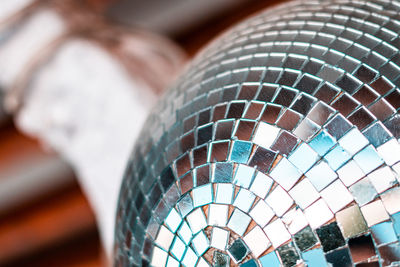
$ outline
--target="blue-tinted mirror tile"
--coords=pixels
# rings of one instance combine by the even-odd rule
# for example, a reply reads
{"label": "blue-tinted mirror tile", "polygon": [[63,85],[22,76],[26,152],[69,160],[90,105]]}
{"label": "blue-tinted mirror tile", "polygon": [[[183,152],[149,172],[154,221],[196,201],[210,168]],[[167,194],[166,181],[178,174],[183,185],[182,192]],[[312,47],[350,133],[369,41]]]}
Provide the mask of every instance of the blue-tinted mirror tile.
{"label": "blue-tinted mirror tile", "polygon": [[364,129],[363,133],[368,140],[374,147],[378,147],[383,144],[387,142],[391,137],[391,135],[387,130],[385,126],[380,122],[377,122],[371,126],[365,130]]}
{"label": "blue-tinted mirror tile", "polygon": [[373,147],[372,145],[369,145],[354,156],[354,159],[361,168],[366,174],[372,171],[384,163],[383,159],[381,158]]}
{"label": "blue-tinted mirror tile", "polygon": [[400,212],[399,212],[397,213],[396,213],[392,215],[391,216],[393,221],[394,229],[399,239],[400,239]]}
{"label": "blue-tinted mirror tile", "polygon": [[281,265],[281,264],[277,255],[275,251],[273,251],[263,256],[259,259],[262,266],[263,267],[280,267]]}
{"label": "blue-tinted mirror tile", "polygon": [[232,181],[233,171],[233,165],[230,163],[217,163],[216,162],[213,176],[213,180],[211,180],[215,183],[229,183]]}
{"label": "blue-tinted mirror tile", "polygon": [[294,152],[292,152],[288,159],[292,163],[301,171],[304,173],[317,161],[319,157],[317,153],[308,145],[306,143],[302,143],[296,148]]}
{"label": "blue-tinted mirror tile", "polygon": [[240,187],[249,188],[250,185],[253,180],[255,169],[246,165],[243,165],[239,164],[236,170],[235,177],[233,183]]}
{"label": "blue-tinted mirror tile", "polygon": [[329,149],[333,147],[336,143],[335,139],[324,130],[323,130],[312,139],[309,143],[310,147],[314,150],[321,156],[325,155],[329,150]]}
{"label": "blue-tinted mirror tile", "polygon": [[339,145],[337,145],[329,152],[325,155],[325,159],[333,170],[337,170],[338,169],[352,157]]}
{"label": "blue-tinted mirror tile", "polygon": [[302,253],[302,257],[305,261],[308,267],[326,267],[328,266],[323,252],[322,249],[318,248],[317,248]]}
{"label": "blue-tinted mirror tile", "polygon": [[377,245],[380,245],[389,243],[397,241],[397,238],[392,222],[388,221],[389,222],[383,222],[375,225],[371,227],[372,234],[375,241]]}
{"label": "blue-tinted mirror tile", "polygon": [[231,154],[230,158],[232,162],[233,161],[239,163],[247,163],[252,149],[252,144],[251,142],[241,141],[237,140],[239,141],[235,141],[233,145]]}
{"label": "blue-tinted mirror tile", "polygon": [[228,251],[229,255],[233,258],[236,263],[240,263],[248,254],[250,252],[244,242],[239,238],[240,239],[236,239],[228,249]]}

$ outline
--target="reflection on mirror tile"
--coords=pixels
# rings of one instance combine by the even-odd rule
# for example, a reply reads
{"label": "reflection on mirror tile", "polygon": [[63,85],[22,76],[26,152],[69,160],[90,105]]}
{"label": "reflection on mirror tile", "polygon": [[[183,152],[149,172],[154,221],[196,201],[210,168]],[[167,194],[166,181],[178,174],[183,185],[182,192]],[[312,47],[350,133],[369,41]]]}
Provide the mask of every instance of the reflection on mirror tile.
{"label": "reflection on mirror tile", "polygon": [[279,219],[278,219],[266,225],[263,229],[268,238],[271,242],[274,247],[277,248],[284,243],[290,239],[291,239],[291,235],[290,234],[287,230],[283,222]]}
{"label": "reflection on mirror tile", "polygon": [[174,238],[174,234],[168,230],[165,226],[161,226],[158,234],[156,239],[156,243],[165,250],[168,251],[171,244]]}
{"label": "reflection on mirror tile", "polygon": [[354,159],[363,171],[366,174],[372,171],[384,163],[382,159],[375,150],[372,145],[370,145],[365,148],[359,152],[359,153],[354,156]]}
{"label": "reflection on mirror tile", "polygon": [[163,251],[163,250],[156,246],[155,246],[153,250],[152,261],[151,260],[151,265],[157,267],[164,267],[166,264],[167,259],[168,255],[167,252]]}
{"label": "reflection on mirror tile", "polygon": [[178,235],[186,244],[190,244],[189,243],[192,237],[192,233],[191,229],[190,229],[188,224],[184,221],[181,226],[177,233],[178,233]]}
{"label": "reflection on mirror tile", "polygon": [[215,251],[213,257],[213,267],[229,267],[230,265],[230,257],[226,254],[222,253],[218,251]]}
{"label": "reflection on mirror tile", "polygon": [[193,267],[195,266],[198,259],[198,258],[193,250],[189,247],[186,252],[182,261],[182,264],[187,267]]}
{"label": "reflection on mirror tile", "polygon": [[400,212],[400,207],[399,202],[400,204],[400,187],[397,187],[387,191],[381,195],[381,197],[383,204],[385,208],[388,212],[390,214],[394,214],[398,212]]}
{"label": "reflection on mirror tile", "polygon": [[257,147],[257,148],[251,157],[250,162],[249,160],[249,165],[256,168],[260,171],[263,172],[267,172],[270,168],[276,157],[277,152],[261,147]]}
{"label": "reflection on mirror tile", "polygon": [[250,260],[249,260],[245,262],[240,265],[242,267],[258,267],[258,265],[256,261],[257,260],[252,259]]}
{"label": "reflection on mirror tile", "polygon": [[240,262],[246,257],[249,252],[248,248],[247,247],[243,241],[239,238],[237,239],[236,239],[228,249],[228,253],[234,261],[235,263],[239,263]]}
{"label": "reflection on mirror tile", "polygon": [[305,143],[301,143],[298,147],[289,157],[289,161],[297,167],[300,171],[304,173],[317,161],[319,157],[317,153],[308,145]]}
{"label": "reflection on mirror tile", "polygon": [[248,190],[241,188],[243,189],[240,189],[232,205],[238,208],[247,213],[253,204],[256,197],[253,193]]}
{"label": "reflection on mirror tile", "polygon": [[378,248],[379,252],[379,253],[384,260],[382,265],[386,266],[390,266],[392,263],[397,264],[400,260],[400,243],[398,242],[395,243],[386,245],[384,245]]}
{"label": "reflection on mirror tile", "polygon": [[329,265],[330,264],[334,267],[347,266],[351,266],[352,264],[350,253],[348,248],[344,248],[336,250],[335,250],[326,254],[326,259]]}
{"label": "reflection on mirror tile", "polygon": [[259,257],[270,245],[270,243],[268,239],[263,231],[259,226],[255,226],[254,228],[245,235],[243,239],[246,244],[255,257]]}
{"label": "reflection on mirror tile", "polygon": [[239,235],[243,235],[247,228],[251,220],[251,217],[250,217],[239,209],[235,208],[231,216],[227,226]]}
{"label": "reflection on mirror tile", "polygon": [[338,169],[352,157],[339,145],[336,145],[331,151],[326,154],[325,159],[331,168],[336,171]]}
{"label": "reflection on mirror tile", "polygon": [[223,162],[225,163],[217,163],[214,165],[213,180],[211,180],[215,183],[230,183],[232,178],[233,169],[233,165],[231,163],[227,163]]}
{"label": "reflection on mirror tile", "polygon": [[253,137],[253,142],[256,144],[265,148],[270,148],[273,143],[278,135],[280,130],[278,127],[262,122],[261,121],[258,125],[257,129]]}
{"label": "reflection on mirror tile", "polygon": [[304,210],[304,213],[311,227],[314,229],[320,226],[331,219],[333,216],[332,212],[330,210],[324,200],[320,199]]}
{"label": "reflection on mirror tile", "polygon": [[335,213],[344,207],[352,201],[353,201],[353,197],[347,189],[339,179],[335,181],[323,190],[320,193],[322,197],[328,205],[333,212]]}
{"label": "reflection on mirror tile", "polygon": [[319,198],[319,194],[309,180],[309,179],[305,178],[293,187],[289,192],[290,195],[298,206],[303,209],[307,207]]}
{"label": "reflection on mirror tile", "polygon": [[260,172],[258,172],[254,179],[254,180],[251,186],[250,191],[257,195],[259,197],[263,199],[264,199],[267,194],[269,191],[273,183],[273,181],[271,178],[264,174]]}
{"label": "reflection on mirror tile", "polygon": [[296,167],[285,158],[282,158],[279,162],[273,169],[270,174],[271,177],[283,187],[287,190],[288,190],[298,181],[302,174]]}
{"label": "reflection on mirror tile", "polygon": [[259,259],[262,266],[263,267],[269,267],[267,266],[273,267],[277,267],[281,266],[281,264],[277,255],[275,251],[273,251],[263,256]]}
{"label": "reflection on mirror tile", "polygon": [[246,164],[248,161],[249,157],[251,153],[252,147],[252,143],[250,142],[242,141],[238,140],[233,143],[232,151],[230,156],[230,160],[234,162]]}
{"label": "reflection on mirror tile", "polygon": [[216,203],[225,204],[231,204],[232,202],[233,195],[234,189],[232,184],[228,184],[217,184],[217,187],[215,201]]}
{"label": "reflection on mirror tile", "polygon": [[180,225],[182,221],[182,219],[179,214],[176,210],[177,209],[171,209],[170,213],[169,214],[165,220],[165,223],[174,234]]}
{"label": "reflection on mirror tile", "polygon": [[293,149],[297,144],[300,140],[295,136],[287,131],[281,131],[279,135],[272,146],[271,149],[275,151],[278,151],[281,155],[288,156]]}
{"label": "reflection on mirror tile", "polygon": [[364,172],[354,160],[352,160],[348,162],[337,171],[338,174],[341,181],[347,186],[349,186],[353,184],[365,176]]}
{"label": "reflection on mirror tile", "polygon": [[334,180],[337,178],[337,174],[333,171],[325,161],[320,161],[320,162],[310,169],[305,175],[316,189],[319,191],[323,189]]}
{"label": "reflection on mirror tile", "polygon": [[213,227],[211,235],[211,246],[218,249],[222,250],[226,250],[225,249],[228,243],[229,237],[229,231],[226,230],[218,227]]}
{"label": "reflection on mirror tile", "polygon": [[310,147],[315,151],[321,156],[324,156],[336,143],[335,139],[325,130],[323,130],[313,138],[309,143]]}
{"label": "reflection on mirror tile", "polygon": [[394,230],[394,226],[393,226],[392,222],[388,221],[387,222],[383,222],[372,226],[371,229],[372,234],[373,238],[378,246],[381,245],[391,243],[397,241],[397,236]]}
{"label": "reflection on mirror tile", "polygon": [[351,186],[350,188],[349,186],[349,190],[353,196],[358,205],[362,206],[368,203],[376,198],[378,194],[375,188],[372,184],[368,177],[365,177]]}
{"label": "reflection on mirror tile", "polygon": [[192,242],[193,248],[194,248],[197,255],[200,256],[208,249],[209,245],[209,241],[207,237],[202,230],[193,238]]}
{"label": "reflection on mirror tile", "polygon": [[331,135],[337,139],[340,139],[351,127],[351,123],[347,121],[348,120],[341,115],[342,114],[337,114],[324,126]]}
{"label": "reflection on mirror tile", "polygon": [[363,131],[363,132],[365,136],[374,147],[378,147],[383,144],[389,140],[390,140],[391,136],[390,132],[388,132],[387,128],[379,121],[378,121]]}
{"label": "reflection on mirror tile", "polygon": [[374,171],[368,175],[368,177],[378,193],[381,193],[395,185],[397,182],[396,178],[395,178],[394,174],[388,166],[384,166]]}
{"label": "reflection on mirror tile", "polygon": [[193,194],[193,201],[194,207],[198,207],[201,206],[206,205],[212,202],[213,200],[212,184],[207,184],[202,186],[194,188],[192,192]]}
{"label": "reflection on mirror tile", "polygon": [[333,114],[334,110],[326,104],[322,102],[318,102],[311,110],[307,116],[309,118],[319,125],[323,125],[329,117]]}
{"label": "reflection on mirror tile", "polygon": [[400,146],[399,142],[395,139],[393,138],[385,143],[378,147],[377,148],[378,154],[379,152],[380,157],[382,157],[386,163],[386,164],[390,166],[400,161]]}
{"label": "reflection on mirror tile", "polygon": [[191,197],[190,194],[186,194],[178,201],[177,205],[179,210],[182,217],[185,217],[192,209],[193,211],[193,202]]}
{"label": "reflection on mirror tile", "polygon": [[307,265],[307,266],[312,267],[328,266],[323,252],[322,249],[318,248],[315,249],[309,250],[305,252],[302,253],[302,257]]}
{"label": "reflection on mirror tile", "polygon": [[202,257],[201,257],[197,263],[196,267],[210,267],[209,263]]}
{"label": "reflection on mirror tile", "polygon": [[299,124],[293,132],[293,134],[294,134],[302,140],[305,141],[309,141],[310,137],[311,137],[320,129],[319,125],[315,123],[307,118],[304,118]]}
{"label": "reflection on mirror tile", "polygon": [[343,235],[346,238],[350,238],[358,235],[367,231],[368,227],[365,221],[358,205],[353,205],[351,206],[346,208],[336,213],[336,219]]}
{"label": "reflection on mirror tile", "polygon": [[282,220],[285,224],[290,233],[293,235],[308,225],[308,222],[301,209],[295,207],[286,213],[282,218]]}
{"label": "reflection on mirror tile", "polygon": [[354,155],[364,147],[369,144],[368,140],[365,138],[357,128],[353,128],[348,132],[338,141],[341,146],[345,151],[351,155]]}
{"label": "reflection on mirror tile", "polygon": [[264,200],[259,200],[254,206],[251,210],[249,214],[256,223],[262,227],[264,227],[273,217],[275,215],[272,209],[266,204]]}
{"label": "reflection on mirror tile", "polygon": [[327,225],[325,225],[315,230],[318,236],[324,251],[324,252],[328,252],[345,245],[345,241],[338,226],[336,222],[334,222]]}
{"label": "reflection on mirror tile", "polygon": [[299,255],[292,243],[287,244],[277,249],[282,262],[284,267],[288,267],[295,266],[300,259]]}
{"label": "reflection on mirror tile", "polygon": [[207,224],[205,216],[201,208],[198,208],[193,211],[187,216],[187,221],[193,233],[196,233],[203,229]]}
{"label": "reflection on mirror tile", "polygon": [[208,225],[213,225],[220,226],[224,227],[225,226],[227,222],[228,212],[228,205],[212,204],[210,206],[209,204],[208,219]]}
{"label": "reflection on mirror tile", "polygon": [[185,244],[179,237],[175,237],[172,246],[171,250],[170,250],[172,255],[178,260],[180,261],[182,258],[184,254],[186,249],[186,245]]}
{"label": "reflection on mirror tile", "polygon": [[281,216],[292,206],[293,202],[292,198],[288,195],[286,191],[279,186],[275,187],[272,192],[267,196],[265,200],[268,205],[273,209],[277,216]]}
{"label": "reflection on mirror tile", "polygon": [[376,257],[375,247],[374,246],[372,238],[370,234],[366,235],[364,235],[352,238],[348,242],[349,247],[353,261],[357,263],[358,262],[368,261],[368,260],[373,258]]}
{"label": "reflection on mirror tile", "polygon": [[371,226],[389,219],[389,216],[383,205],[382,201],[378,199],[362,207],[361,206],[361,211],[369,227],[371,227]]}
{"label": "reflection on mirror tile", "polygon": [[297,246],[302,252],[312,247],[317,244],[318,241],[310,227],[306,227],[294,235],[294,240]]}
{"label": "reflection on mirror tile", "polygon": [[251,167],[245,165],[239,164],[236,170],[235,177],[233,183],[237,185],[238,186],[245,188],[249,188],[250,185],[253,179],[255,169]]}
{"label": "reflection on mirror tile", "polygon": [[179,262],[171,256],[169,256],[167,261],[167,265],[165,266],[170,267],[179,267]]}

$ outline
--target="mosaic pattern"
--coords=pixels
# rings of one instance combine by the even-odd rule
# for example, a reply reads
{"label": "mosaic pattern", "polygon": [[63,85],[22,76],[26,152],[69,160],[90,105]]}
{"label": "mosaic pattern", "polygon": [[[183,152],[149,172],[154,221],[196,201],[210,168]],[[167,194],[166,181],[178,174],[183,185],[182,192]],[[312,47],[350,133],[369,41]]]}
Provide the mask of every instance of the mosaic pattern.
{"label": "mosaic pattern", "polygon": [[263,266],[397,266],[400,262],[400,52],[400,1],[333,0],[329,1],[294,1],[265,12],[239,25],[206,48],[192,63],[174,88],[165,96],[149,119],[130,159],[121,190],[116,225],[115,266]]}

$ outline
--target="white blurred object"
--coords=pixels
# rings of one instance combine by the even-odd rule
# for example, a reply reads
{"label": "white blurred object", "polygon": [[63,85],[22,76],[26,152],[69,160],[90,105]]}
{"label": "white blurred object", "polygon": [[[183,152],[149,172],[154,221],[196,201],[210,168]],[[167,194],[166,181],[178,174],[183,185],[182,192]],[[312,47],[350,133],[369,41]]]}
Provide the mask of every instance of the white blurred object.
{"label": "white blurred object", "polygon": [[61,17],[50,10],[41,10],[18,25],[18,30],[15,32],[0,44],[0,84],[4,87],[11,87],[15,81],[27,64],[40,53],[43,47],[47,45],[60,36],[66,31],[66,26]]}
{"label": "white blurred object", "polygon": [[0,17],[0,21],[4,21],[10,18],[11,16],[30,4],[34,2],[36,0],[1,0]]}
{"label": "white blurred object", "polygon": [[74,167],[97,215],[105,246],[110,252],[113,240],[115,213],[120,185],[127,160],[140,129],[157,96],[143,85],[133,81],[120,64],[105,51],[93,44],[82,40],[73,40],[64,44],[53,59],[39,72],[30,87],[30,93],[17,117],[18,124],[25,132],[38,137],[64,156]]}
{"label": "white blurred object", "polygon": [[48,2],[61,5],[40,5],[35,12],[29,12],[27,16],[0,22],[0,49],[0,86],[7,91],[6,104],[15,111],[17,125],[25,132],[36,137],[67,159],[74,168],[95,212],[106,252],[111,255],[114,234],[115,213],[121,181],[128,157],[143,123],[156,99],[183,63],[183,53],[173,44],[161,37],[142,32],[125,29],[108,24],[92,14],[75,12],[70,16],[71,9],[64,10],[63,1]]}

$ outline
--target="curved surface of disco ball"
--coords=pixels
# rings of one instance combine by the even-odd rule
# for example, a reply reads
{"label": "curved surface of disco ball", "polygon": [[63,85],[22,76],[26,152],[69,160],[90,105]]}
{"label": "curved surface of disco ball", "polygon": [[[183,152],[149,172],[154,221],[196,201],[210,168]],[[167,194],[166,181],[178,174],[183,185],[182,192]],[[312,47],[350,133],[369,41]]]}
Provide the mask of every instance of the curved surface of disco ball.
{"label": "curved surface of disco ball", "polygon": [[400,259],[400,143],[400,92],[398,87],[400,83],[400,1],[333,0],[329,1],[295,1],[267,10],[237,26],[209,45],[191,64],[172,90],[163,98],[149,118],[129,162],[121,190],[116,225],[115,266],[122,266],[319,266],[398,266]]}

